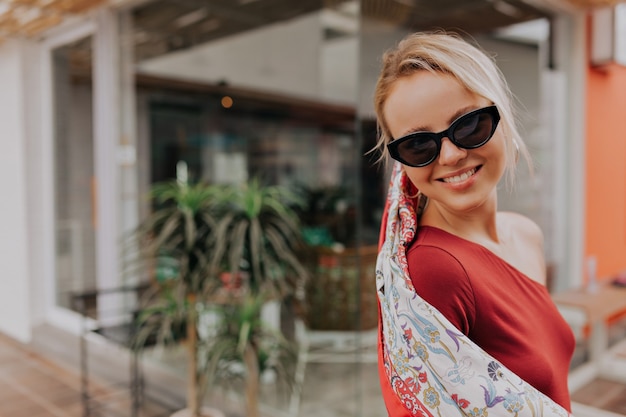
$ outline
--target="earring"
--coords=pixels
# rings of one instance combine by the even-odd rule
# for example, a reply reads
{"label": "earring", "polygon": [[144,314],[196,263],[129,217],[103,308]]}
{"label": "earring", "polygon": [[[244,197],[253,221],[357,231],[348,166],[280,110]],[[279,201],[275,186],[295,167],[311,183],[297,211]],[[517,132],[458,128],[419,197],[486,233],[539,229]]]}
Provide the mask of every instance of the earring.
{"label": "earring", "polygon": [[413,199],[417,198],[421,196],[421,193],[418,189],[415,194],[408,194],[407,197],[411,199]]}
{"label": "earring", "polygon": [[428,197],[427,197],[420,192],[418,192],[417,201],[416,214],[418,219],[420,219],[426,206],[428,201]]}

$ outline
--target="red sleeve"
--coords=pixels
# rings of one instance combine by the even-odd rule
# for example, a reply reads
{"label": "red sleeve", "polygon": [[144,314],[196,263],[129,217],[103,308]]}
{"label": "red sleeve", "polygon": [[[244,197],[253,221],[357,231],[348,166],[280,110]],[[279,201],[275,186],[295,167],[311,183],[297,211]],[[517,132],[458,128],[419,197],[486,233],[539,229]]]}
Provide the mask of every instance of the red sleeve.
{"label": "red sleeve", "polygon": [[411,279],[417,293],[426,301],[438,310],[456,327],[467,336],[475,321],[475,303],[472,288],[467,273],[461,264],[453,255],[441,248],[424,245],[420,245],[409,249],[407,256],[408,266]]}

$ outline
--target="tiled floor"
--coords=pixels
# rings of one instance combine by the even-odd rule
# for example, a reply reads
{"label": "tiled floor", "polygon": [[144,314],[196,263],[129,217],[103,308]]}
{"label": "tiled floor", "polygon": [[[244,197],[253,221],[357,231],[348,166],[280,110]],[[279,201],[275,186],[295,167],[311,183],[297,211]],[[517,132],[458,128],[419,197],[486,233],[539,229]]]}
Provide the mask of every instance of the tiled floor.
{"label": "tiled floor", "polygon": [[[25,346],[4,335],[0,334],[0,417],[80,417],[84,415],[84,411],[81,400],[80,385],[80,374],[71,367],[49,360]],[[105,407],[95,411],[91,415],[101,417],[108,417],[128,415],[130,409],[129,396],[119,397],[114,401],[105,401]],[[143,417],[162,416],[171,414],[171,410],[148,403],[140,415]],[[114,392],[108,386],[98,385],[98,381],[91,381],[91,386],[94,393],[102,398]]]}
{"label": "tiled floor", "polygon": [[572,401],[588,405],[618,414],[626,415],[626,385],[603,379],[597,379],[592,383],[582,388],[572,394]]}
{"label": "tiled floor", "polygon": [[[270,383],[263,393],[263,401],[267,406],[262,412],[264,417],[355,417],[378,417],[386,414],[380,393],[378,382],[375,349],[373,354],[369,351],[375,348],[370,339],[359,336],[359,345],[368,344],[368,352],[355,353],[354,343],[356,338],[350,337],[331,349],[327,346],[326,337],[317,338],[312,342],[315,346],[308,349],[308,361],[304,375],[304,388],[295,409],[284,396],[277,398],[276,391]],[[185,370],[184,349],[165,354],[152,351],[144,355],[143,361],[149,395],[159,398],[160,403],[166,397],[172,409],[176,409],[184,404]],[[36,330],[34,345],[37,352],[44,352],[47,357],[53,357],[62,363],[69,364],[71,368],[78,369],[78,343],[76,337],[49,327]],[[117,349],[104,349],[108,352],[100,352],[101,345],[92,345],[90,349],[90,368],[102,380],[102,371],[119,376],[129,374],[123,369],[128,363],[128,357]],[[209,394],[207,399],[208,403],[226,411],[227,417],[244,417],[241,398],[225,398],[222,392]],[[338,350],[343,350],[343,354],[338,354]],[[150,413],[149,417],[158,417]],[[107,353],[106,357],[101,353]]]}
{"label": "tiled floor", "polygon": [[[30,348],[0,334],[0,417],[82,417],[83,413],[80,398],[80,380],[78,372],[70,366],[63,366],[36,353]],[[300,407],[300,417],[353,417],[357,415],[369,417],[385,416],[379,396],[375,364],[369,363],[360,364],[338,363],[310,363],[307,368],[304,393]],[[626,415],[626,385],[599,379],[572,394],[573,401],[603,409],[615,413]],[[130,415],[127,401],[120,406],[93,415],[105,417]],[[141,412],[141,417],[154,417],[169,414],[169,410],[149,405]],[[344,400],[347,395],[361,398],[351,403]],[[339,386],[331,382],[340,380],[345,382]],[[233,412],[229,417],[242,416]],[[593,411],[590,416],[595,417]]]}
{"label": "tiled floor", "polygon": [[0,417],[76,417],[81,416],[82,408],[80,403],[79,382],[77,375],[31,352],[4,335],[0,335]]}

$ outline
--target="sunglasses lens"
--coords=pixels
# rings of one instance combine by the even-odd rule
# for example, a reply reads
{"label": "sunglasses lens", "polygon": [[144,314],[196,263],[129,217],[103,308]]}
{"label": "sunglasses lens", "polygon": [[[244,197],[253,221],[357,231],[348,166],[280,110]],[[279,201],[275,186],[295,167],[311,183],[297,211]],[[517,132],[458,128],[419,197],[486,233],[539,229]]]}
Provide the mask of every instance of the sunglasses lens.
{"label": "sunglasses lens", "polygon": [[482,146],[488,142],[493,135],[500,119],[496,106],[490,106],[469,113],[455,120],[448,129],[438,133],[428,132],[418,132],[410,134],[393,141],[387,145],[390,153],[393,158],[405,164],[415,167],[422,167],[428,165],[438,157],[442,139],[447,136],[457,147],[467,149],[474,149]]}
{"label": "sunglasses lens", "polygon": [[494,129],[494,119],[489,113],[475,113],[459,119],[451,134],[454,138],[454,142],[464,148],[474,148],[484,145],[491,137]]}
{"label": "sunglasses lens", "polygon": [[431,138],[429,134],[416,134],[415,136],[398,144],[397,151],[398,153],[404,161],[413,166],[421,166],[429,164],[438,155],[438,147],[436,141]]}

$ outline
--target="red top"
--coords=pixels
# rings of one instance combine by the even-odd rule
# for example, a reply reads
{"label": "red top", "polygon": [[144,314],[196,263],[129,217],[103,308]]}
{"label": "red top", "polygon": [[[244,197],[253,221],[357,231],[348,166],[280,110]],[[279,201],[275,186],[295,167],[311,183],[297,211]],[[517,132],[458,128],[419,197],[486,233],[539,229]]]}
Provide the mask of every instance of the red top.
{"label": "red top", "polygon": [[407,252],[410,276],[418,294],[437,309],[460,330],[483,349],[523,379],[569,411],[571,407],[567,381],[569,367],[575,344],[573,333],[558,311],[545,286],[531,279],[484,247],[434,227],[420,226],[417,237]]}

